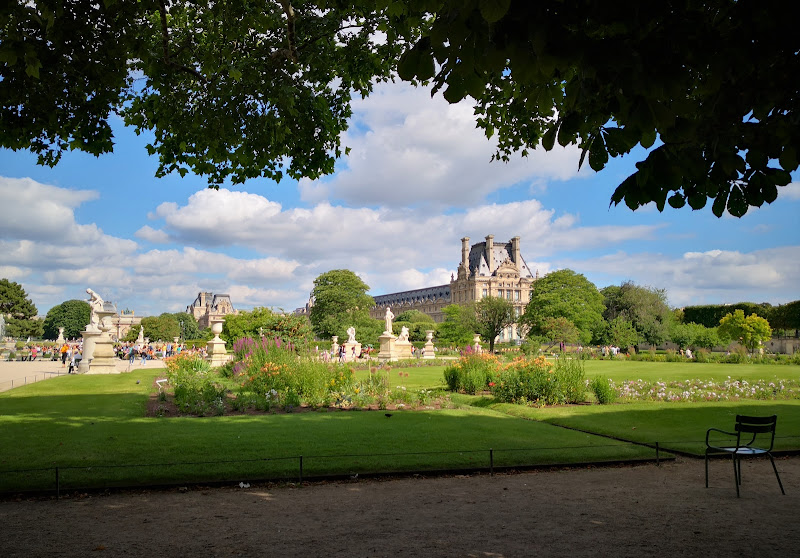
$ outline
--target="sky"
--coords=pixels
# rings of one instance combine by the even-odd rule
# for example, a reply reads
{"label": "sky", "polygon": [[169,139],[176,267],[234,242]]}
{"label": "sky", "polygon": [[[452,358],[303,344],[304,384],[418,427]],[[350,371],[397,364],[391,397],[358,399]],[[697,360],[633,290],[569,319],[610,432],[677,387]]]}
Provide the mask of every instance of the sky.
{"label": "sky", "polygon": [[472,107],[467,102],[451,105],[425,88],[398,83],[377,85],[370,98],[354,100],[352,124],[341,140],[352,151],[337,162],[336,173],[318,180],[255,180],[214,190],[199,176],[154,178],[158,161],[145,150],[148,139],[114,120],[115,152],[98,158],[78,152],[66,153],[56,168],[37,166],[34,154],[0,150],[0,276],[21,284],[42,315],[65,300],[86,299],[87,287],[137,316],[184,311],[201,291],[229,294],[236,309],[263,307],[291,311],[307,302],[316,276],[333,269],[351,269],[365,281],[373,295],[446,284],[460,263],[461,237],[468,236],[472,245],[492,234],[498,243],[520,235],[522,257],[540,276],[565,267],[583,274],[599,288],[628,281],[666,291],[670,307],[750,301],[778,304],[800,299],[800,176],[779,191],[778,199],[739,218],[714,216],[709,205],[700,211],[667,209],[661,214],[652,204],[633,212],[625,206],[608,205],[615,186],[632,173],[645,152],[638,150],[595,173],[586,165],[578,171],[579,151],[574,147],[532,151],[528,157],[513,157],[509,163],[490,162],[495,144],[476,128]]}

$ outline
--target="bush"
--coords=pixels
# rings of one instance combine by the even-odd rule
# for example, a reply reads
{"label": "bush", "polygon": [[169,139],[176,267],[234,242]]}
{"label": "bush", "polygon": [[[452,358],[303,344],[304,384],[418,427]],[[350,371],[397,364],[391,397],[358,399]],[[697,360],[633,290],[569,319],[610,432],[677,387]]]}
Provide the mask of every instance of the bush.
{"label": "bush", "polygon": [[585,400],[585,392],[584,371],[582,361],[575,359],[558,359],[555,364],[548,363],[543,356],[532,359],[517,359],[497,375],[497,380],[491,383],[492,394],[498,401],[524,404],[549,405],[581,402]]}
{"label": "bush", "polygon": [[183,353],[165,360],[167,371],[168,382],[173,387],[176,407],[183,413],[189,413],[203,415],[210,410],[216,414],[223,414],[227,396],[224,387],[214,382],[210,367],[210,363],[198,355],[191,355]]}
{"label": "bush", "polygon": [[457,362],[447,367],[444,372],[444,378],[449,390],[473,394],[488,389],[496,373],[498,360],[495,356],[485,353],[480,354],[469,354],[463,357]]}
{"label": "bush", "polygon": [[589,387],[594,394],[599,404],[605,405],[613,403],[616,399],[616,393],[609,379],[599,377],[595,377],[590,382]]}

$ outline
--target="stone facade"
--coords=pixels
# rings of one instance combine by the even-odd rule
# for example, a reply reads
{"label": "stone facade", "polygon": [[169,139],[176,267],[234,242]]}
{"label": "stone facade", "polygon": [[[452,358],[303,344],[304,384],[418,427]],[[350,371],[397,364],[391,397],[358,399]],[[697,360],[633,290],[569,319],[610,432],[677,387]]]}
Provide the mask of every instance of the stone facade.
{"label": "stone facade", "polygon": [[[390,307],[395,316],[408,310],[418,310],[430,316],[437,322],[444,321],[443,308],[451,304],[465,305],[488,296],[505,298],[513,303],[516,315],[521,315],[530,299],[530,295],[534,282],[539,276],[532,273],[520,252],[520,237],[515,237],[506,243],[495,243],[493,235],[488,235],[483,242],[469,246],[469,236],[461,239],[461,262],[458,267],[457,275],[451,276],[450,284],[389,294],[374,297],[377,305],[369,312],[372,318],[383,319],[386,307]],[[499,342],[511,342],[521,338],[515,324],[501,334]]]}
{"label": "stone facade", "polygon": [[229,294],[215,294],[208,292],[200,292],[193,303],[187,307],[186,312],[194,317],[197,321],[200,329],[205,329],[209,327],[214,319],[222,318],[229,314],[235,314],[239,313],[234,309]]}
{"label": "stone facade", "polygon": [[123,339],[134,326],[138,329],[141,322],[142,317],[136,317],[133,311],[121,311],[120,313],[112,317],[112,327],[111,332],[112,338]]}

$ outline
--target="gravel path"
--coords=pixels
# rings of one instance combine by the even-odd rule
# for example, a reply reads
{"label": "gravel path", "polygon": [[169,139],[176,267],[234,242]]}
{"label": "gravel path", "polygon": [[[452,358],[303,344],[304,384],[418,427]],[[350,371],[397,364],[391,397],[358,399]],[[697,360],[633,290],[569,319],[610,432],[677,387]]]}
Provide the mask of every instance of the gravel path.
{"label": "gravel path", "polygon": [[684,460],[656,465],[540,471],[515,474],[374,480],[312,484],[300,487],[261,485],[146,492],[136,491],[96,495],[71,495],[69,499],[0,501],[0,557],[63,556],[451,556],[500,557],[523,556],[641,556],[667,554],[678,556],[777,556],[794,554],[800,546],[797,512],[800,508],[800,458],[780,458],[777,463],[787,494],[782,496],[768,461],[744,462],[742,497],[737,499],[729,460],[711,463],[711,488],[704,488],[703,460]]}

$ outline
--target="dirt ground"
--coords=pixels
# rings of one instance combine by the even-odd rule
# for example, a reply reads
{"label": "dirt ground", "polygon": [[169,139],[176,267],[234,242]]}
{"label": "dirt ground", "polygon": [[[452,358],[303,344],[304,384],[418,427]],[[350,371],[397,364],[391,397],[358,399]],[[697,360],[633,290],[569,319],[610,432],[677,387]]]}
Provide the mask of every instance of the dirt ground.
{"label": "dirt ground", "polygon": [[768,460],[744,462],[741,498],[736,498],[731,461],[712,461],[710,488],[704,488],[703,460],[680,459],[675,462],[634,466],[537,471],[514,474],[370,480],[291,486],[257,485],[216,488],[194,487],[164,491],[135,491],[88,495],[72,494],[70,498],[0,501],[0,556],[7,558],[41,556],[376,556],[464,556],[487,557],[538,556],[638,556],[669,554],[676,556],[788,556],[800,549],[800,457],[780,458],[777,462],[787,495],[782,496]]}

